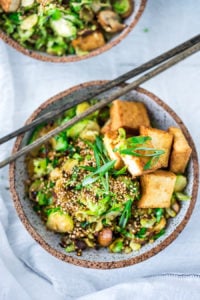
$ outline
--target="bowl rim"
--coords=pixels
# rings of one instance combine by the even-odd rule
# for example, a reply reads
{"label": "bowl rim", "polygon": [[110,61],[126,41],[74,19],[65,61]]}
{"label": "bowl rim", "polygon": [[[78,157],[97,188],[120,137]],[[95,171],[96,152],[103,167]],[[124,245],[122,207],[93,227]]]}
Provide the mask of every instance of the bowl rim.
{"label": "bowl rim", "polygon": [[25,55],[30,57],[41,61],[57,63],[72,62],[81,61],[98,55],[105,52],[111,48],[115,46],[122,41],[135,26],[139,20],[145,8],[147,0],[141,0],[141,2],[138,11],[136,15],[129,25],[115,38],[110,42],[107,43],[103,46],[82,56],[75,55],[57,56],[49,55],[38,51],[32,50],[27,49],[22,46],[16,41],[5,33],[1,28],[0,30],[0,38],[6,43],[12,47],[16,50],[24,54]]}
{"label": "bowl rim", "polygon": [[[79,257],[74,257],[63,254],[49,245],[32,226],[29,222],[24,211],[15,187],[15,162],[11,162],[9,169],[9,176],[10,190],[17,213],[23,224],[35,241],[39,243],[44,249],[55,257],[65,262],[71,263],[78,266],[99,269],[109,269],[127,267],[143,261],[155,255],[161,251],[174,241],[184,228],[189,220],[195,205],[198,191],[199,181],[198,182],[199,174],[198,157],[194,142],[188,130],[178,115],[164,102],[158,97],[144,88],[139,87],[134,90],[151,98],[151,100],[163,108],[167,112],[168,112],[181,128],[192,149],[192,154],[191,159],[193,163],[194,182],[192,186],[192,197],[188,208],[184,218],[171,234],[158,245],[144,253],[136,257],[130,258],[123,260],[107,262],[99,261],[91,261],[79,259]],[[35,110],[27,120],[26,124],[30,123],[34,119],[35,119],[40,112],[51,104],[60,100],[62,97],[70,95],[79,89],[100,85],[106,82],[105,80],[100,80],[96,81],[92,81],[79,84],[55,95],[44,102]],[[15,141],[13,149],[13,154],[19,149],[24,136],[22,133]]]}

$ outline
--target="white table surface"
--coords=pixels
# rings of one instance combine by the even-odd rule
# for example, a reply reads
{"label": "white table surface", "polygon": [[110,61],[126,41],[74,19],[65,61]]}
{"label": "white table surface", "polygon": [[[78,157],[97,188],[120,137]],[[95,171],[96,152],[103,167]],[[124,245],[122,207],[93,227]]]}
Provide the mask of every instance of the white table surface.
{"label": "white table surface", "polygon": [[[172,299],[172,291],[175,299],[200,299],[200,285],[199,276],[164,276],[148,277],[168,273],[200,274],[200,228],[199,218],[200,204],[198,200],[190,221],[184,230],[172,244],[155,256],[139,264],[122,269],[112,270],[101,270],[85,269],[65,263],[53,257],[44,250],[31,238],[20,221],[14,208],[8,188],[8,168],[0,170],[0,299],[12,300],[45,299],[74,299],[85,296],[84,299],[144,299]],[[44,101],[53,95],[76,84],[92,80],[113,78],[133,68],[199,33],[200,29],[200,0],[177,1],[169,0],[149,0],[144,13],[134,30],[118,45],[106,53],[85,61],[65,64],[54,64],[37,61],[18,53],[0,40],[0,136],[22,125],[34,109]],[[162,99],[177,112],[189,130],[193,137],[199,153],[200,91],[200,52],[146,83],[142,86],[154,93]],[[0,147],[0,159],[4,158],[11,149],[13,141]]]}

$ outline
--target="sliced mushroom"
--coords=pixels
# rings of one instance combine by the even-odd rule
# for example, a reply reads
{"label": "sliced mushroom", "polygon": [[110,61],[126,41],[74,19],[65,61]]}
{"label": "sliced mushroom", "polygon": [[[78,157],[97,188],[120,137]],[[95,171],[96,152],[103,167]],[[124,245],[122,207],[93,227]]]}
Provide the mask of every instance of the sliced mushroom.
{"label": "sliced mushroom", "polygon": [[114,12],[110,10],[104,10],[100,11],[97,17],[99,23],[103,29],[107,32],[111,33],[115,33],[123,30],[126,26],[126,25],[121,23],[120,20],[119,16]]}
{"label": "sliced mushroom", "polygon": [[105,44],[105,40],[103,35],[102,33],[98,31],[96,31],[89,33],[90,34],[80,36],[76,39],[72,41],[72,44],[75,49],[77,49],[77,48],[83,51],[91,51],[103,46]]}

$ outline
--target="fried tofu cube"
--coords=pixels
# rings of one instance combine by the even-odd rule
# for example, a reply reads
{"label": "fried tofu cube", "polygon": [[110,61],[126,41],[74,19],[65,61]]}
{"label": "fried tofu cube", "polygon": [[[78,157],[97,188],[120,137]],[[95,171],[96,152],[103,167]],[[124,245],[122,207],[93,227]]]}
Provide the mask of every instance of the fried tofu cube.
{"label": "fried tofu cube", "polygon": [[156,171],[152,173],[142,175],[140,179],[141,183],[142,196],[138,203],[138,207],[141,208],[166,208],[170,207],[172,194],[173,194],[176,178],[175,174],[169,171],[159,170]]}
{"label": "fried tofu cube", "polygon": [[170,160],[170,170],[175,173],[184,173],[185,170],[191,155],[192,150],[187,141],[183,133],[180,128],[172,127],[171,127],[168,129],[170,134],[172,134],[174,138]]}
{"label": "fried tofu cube", "polygon": [[130,173],[133,177],[136,177],[141,175],[145,172],[144,169],[144,165],[145,165],[142,159],[139,157],[128,155],[124,155],[120,157],[122,157],[122,160]]}
{"label": "fried tofu cube", "polygon": [[[140,176],[143,174],[151,172],[155,169],[153,168],[151,168],[145,169],[145,165],[148,163],[151,158],[148,156],[144,156],[150,153],[147,152],[149,151],[143,150],[137,150],[137,153],[142,155],[140,157],[132,155],[126,155],[122,154],[121,156],[124,163],[128,170],[134,178],[135,177]],[[152,150],[153,146],[150,140],[145,142],[145,147],[150,148],[151,148]],[[120,144],[119,145],[120,147]]]}
{"label": "fried tofu cube", "polygon": [[115,131],[116,130],[120,128],[124,128],[129,130],[138,131],[140,126],[142,125],[146,126],[150,126],[150,122],[145,105],[143,103],[139,102],[125,101],[119,100],[115,100],[112,105],[110,110],[111,124],[111,130]]}
{"label": "fried tofu cube", "polygon": [[117,146],[118,140],[117,142],[118,133],[117,131],[113,132],[114,131],[109,131],[105,133],[103,140],[105,147],[111,160],[116,160],[115,166],[114,164],[115,169],[121,169],[124,165],[123,161],[119,153],[118,152],[114,152],[114,148]]}
{"label": "fried tofu cube", "polygon": [[2,7],[2,9],[6,12],[13,12],[17,11],[18,7],[19,9],[20,3],[22,1],[18,0],[0,0],[0,7]]}
{"label": "fried tofu cube", "polygon": [[155,128],[153,128],[141,126],[140,129],[140,135],[145,136],[149,136],[151,139],[151,141],[153,148],[164,151],[164,154],[161,154],[157,162],[153,165],[151,169],[165,168],[168,167],[168,163],[171,149],[173,139],[173,135],[170,133],[166,131]]}

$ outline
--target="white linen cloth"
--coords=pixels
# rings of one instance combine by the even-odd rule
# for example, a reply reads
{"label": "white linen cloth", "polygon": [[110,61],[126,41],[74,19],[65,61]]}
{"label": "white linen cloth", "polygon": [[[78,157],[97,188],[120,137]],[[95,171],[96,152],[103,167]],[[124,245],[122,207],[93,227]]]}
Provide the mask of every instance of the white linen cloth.
{"label": "white linen cloth", "polygon": [[[115,299],[189,299],[193,300],[200,299],[200,237],[199,224],[200,198],[198,200],[190,221],[184,230],[172,244],[155,256],[139,264],[121,269],[107,270],[101,270],[87,269],[71,265],[58,260],[49,254],[34,241],[21,223],[14,208],[8,188],[8,167],[0,170],[0,300],[27,300],[32,299],[65,300],[78,299],[82,300]],[[82,62],[63,64],[54,64],[37,61],[18,53],[0,41],[0,137],[22,125],[33,110],[44,101],[56,93],[82,82],[100,79],[111,79],[133,68],[199,33],[200,29],[200,0],[180,1],[167,0],[148,1],[144,14],[135,28],[120,44],[104,54]],[[185,123],[193,137],[199,153],[200,87],[200,52],[163,73],[142,86],[154,93],[162,99],[176,111]],[[10,153],[13,143],[13,141],[0,147],[0,160]],[[165,275],[175,273],[180,275]]]}

